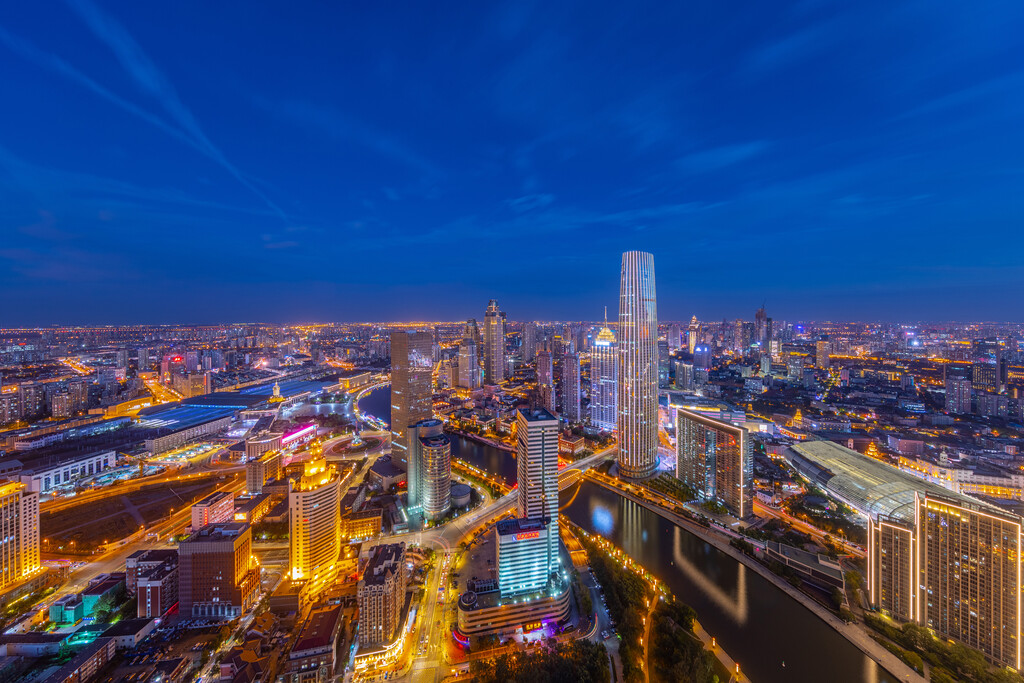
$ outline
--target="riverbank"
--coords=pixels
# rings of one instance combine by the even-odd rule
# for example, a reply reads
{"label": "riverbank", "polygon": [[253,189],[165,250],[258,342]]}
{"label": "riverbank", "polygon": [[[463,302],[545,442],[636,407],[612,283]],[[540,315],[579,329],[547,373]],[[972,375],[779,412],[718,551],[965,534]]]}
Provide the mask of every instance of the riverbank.
{"label": "riverbank", "polygon": [[731,546],[728,539],[699,524],[601,480],[599,477],[587,476],[588,480],[651,511],[671,523],[683,529],[754,571],[777,587],[831,627],[864,654],[900,680],[918,681],[923,682],[924,678],[875,641],[865,631],[854,625],[847,624],[811,598],[791,585],[759,562]]}
{"label": "riverbank", "polygon": [[[569,520],[563,520],[569,530],[585,550],[591,571],[605,591],[608,608],[619,621],[617,628],[624,644],[630,644],[632,633],[638,626],[642,626],[640,665],[645,683],[649,683],[651,670],[650,661],[653,644],[652,630],[659,605],[666,609],[674,605],[674,598],[651,572],[601,536],[591,534]],[[631,622],[617,595],[623,588],[622,573],[635,575],[646,585],[649,592],[645,595],[646,611],[641,620],[641,625],[635,624],[635,614]],[[749,679],[737,669],[734,661],[694,618],[690,635],[702,644],[704,650],[718,661],[723,671],[729,675],[725,682],[749,683]],[[627,595],[624,602],[629,605],[635,605],[639,602]],[[692,616],[693,609],[678,602],[678,605]],[[606,564],[597,560],[599,552],[611,563]],[[595,571],[595,561],[602,566]],[[626,680],[619,670],[620,680]]]}

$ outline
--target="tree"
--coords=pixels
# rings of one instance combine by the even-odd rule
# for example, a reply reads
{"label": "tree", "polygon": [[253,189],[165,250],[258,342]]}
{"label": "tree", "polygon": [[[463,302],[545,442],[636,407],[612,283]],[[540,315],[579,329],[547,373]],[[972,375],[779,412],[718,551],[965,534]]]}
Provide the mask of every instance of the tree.
{"label": "tree", "polygon": [[834,609],[839,610],[842,606],[844,599],[844,595],[842,591],[837,587],[833,587],[832,592],[830,597],[832,605]]}
{"label": "tree", "polygon": [[859,572],[851,570],[846,572],[844,576],[847,586],[854,591],[859,590],[861,586],[861,576]]}

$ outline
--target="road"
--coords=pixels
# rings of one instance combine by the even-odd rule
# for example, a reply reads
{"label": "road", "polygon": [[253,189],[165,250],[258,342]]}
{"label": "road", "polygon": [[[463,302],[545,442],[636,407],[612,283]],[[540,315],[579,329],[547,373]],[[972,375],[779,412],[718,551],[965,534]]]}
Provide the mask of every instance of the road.
{"label": "road", "polygon": [[[424,653],[415,652],[401,672],[415,683],[435,683],[451,673],[446,660],[448,634],[443,614],[445,606],[458,597],[454,595],[445,595],[443,604],[439,602],[439,588],[445,580],[450,567],[451,548],[458,546],[465,537],[496,520],[514,508],[517,500],[517,492],[513,491],[444,526],[418,533],[415,541],[438,550],[436,565],[425,583],[425,597],[420,607],[421,613],[409,642],[419,649],[419,642],[426,641]],[[610,447],[568,465],[559,472],[559,489],[561,490],[577,482],[584,471],[604,460],[614,448]],[[407,533],[380,539],[380,543],[412,541]],[[442,613],[440,617],[436,616],[439,606]]]}
{"label": "road", "polygon": [[768,507],[755,498],[754,503],[754,511],[757,516],[768,517],[779,519],[799,531],[808,534],[817,541],[824,545],[827,535],[830,542],[842,546],[846,552],[861,558],[866,557],[866,552],[861,547],[842,538],[828,533],[816,527],[790,515],[784,511],[785,510]]}

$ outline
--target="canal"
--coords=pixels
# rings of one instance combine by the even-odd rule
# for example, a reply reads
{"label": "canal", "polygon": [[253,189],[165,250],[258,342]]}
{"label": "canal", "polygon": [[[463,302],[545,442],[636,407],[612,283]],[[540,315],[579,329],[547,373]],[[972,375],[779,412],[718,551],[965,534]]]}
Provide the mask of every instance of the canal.
{"label": "canal", "polygon": [[[662,580],[678,598],[695,609],[702,624],[755,682],[829,681],[833,683],[896,683],[896,679],[817,617],[753,570],[655,513],[592,482],[586,481],[562,493],[562,514],[589,532],[599,534],[618,546]],[[516,474],[516,459],[509,453],[453,434],[452,455],[514,483]],[[388,387],[368,395],[360,403],[360,410],[387,419],[390,410]]]}

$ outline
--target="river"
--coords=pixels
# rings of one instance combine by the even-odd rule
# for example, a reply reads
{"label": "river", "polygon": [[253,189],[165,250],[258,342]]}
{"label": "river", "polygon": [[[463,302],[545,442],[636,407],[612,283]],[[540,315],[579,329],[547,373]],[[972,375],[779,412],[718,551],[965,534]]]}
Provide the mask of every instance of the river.
{"label": "river", "polygon": [[[756,683],[827,681],[834,683],[896,683],[896,679],[817,617],[748,567],[651,511],[587,480],[562,493],[563,515],[590,532],[605,536],[667,584],[677,597],[695,609],[702,624]],[[514,483],[517,463],[510,453],[453,434],[453,455]],[[385,388],[368,394],[360,403],[360,409],[385,419],[389,416],[389,389]]]}

